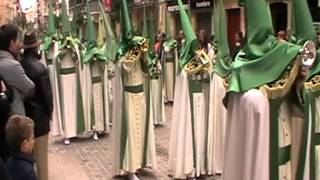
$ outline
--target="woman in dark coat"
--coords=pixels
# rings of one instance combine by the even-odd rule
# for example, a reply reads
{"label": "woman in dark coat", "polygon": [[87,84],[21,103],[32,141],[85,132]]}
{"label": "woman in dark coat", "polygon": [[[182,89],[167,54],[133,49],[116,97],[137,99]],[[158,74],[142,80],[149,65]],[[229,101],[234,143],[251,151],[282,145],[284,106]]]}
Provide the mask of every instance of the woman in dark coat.
{"label": "woman in dark coat", "polygon": [[35,137],[34,156],[36,164],[38,176],[39,180],[48,180],[48,134],[50,130],[50,122],[52,114],[53,108],[53,103],[52,90],[51,86],[48,72],[46,67],[39,61],[40,57],[38,53],[40,42],[36,38],[36,34],[32,32],[26,34],[24,38],[24,51],[23,58],[21,63],[28,77],[34,82],[35,86],[35,92],[33,96],[25,99],[25,103],[26,115],[34,120],[35,126]]}

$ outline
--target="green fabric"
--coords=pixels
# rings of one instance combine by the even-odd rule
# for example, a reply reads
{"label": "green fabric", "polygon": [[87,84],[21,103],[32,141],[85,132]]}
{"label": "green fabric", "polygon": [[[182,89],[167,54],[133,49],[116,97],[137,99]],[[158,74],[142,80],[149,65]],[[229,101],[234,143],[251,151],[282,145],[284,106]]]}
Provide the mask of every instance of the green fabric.
{"label": "green fabric", "polygon": [[96,34],[92,17],[90,13],[89,3],[87,0],[87,42],[86,46],[87,46],[84,52],[83,59],[82,59],[84,63],[89,63],[96,59],[101,61],[105,61],[107,60],[106,55],[106,47],[104,46],[101,48],[97,47],[96,36]]}
{"label": "green fabric", "polygon": [[184,45],[182,48],[182,49],[179,62],[179,68],[182,69],[191,59],[195,54],[195,52],[198,46],[198,41],[196,36],[194,32],[189,18],[181,0],[178,0],[178,3],[180,15],[182,26],[183,31],[185,36],[185,40]]}
{"label": "green fabric", "polygon": [[269,171],[270,176],[270,180],[279,180],[279,163],[280,159],[279,154],[279,110],[280,106],[283,101],[283,98],[279,99],[269,99],[269,104],[270,124],[270,150],[270,166],[269,164],[270,170]]}
{"label": "green fabric", "polygon": [[148,78],[145,82],[146,89],[145,92],[146,100],[145,102],[147,106],[146,107],[145,124],[144,140],[143,155],[143,162],[142,162],[144,167],[146,167],[148,162],[147,163],[148,157],[148,141],[150,137],[149,138],[149,134],[150,114],[150,99],[151,97],[150,92],[150,88],[151,84],[149,79]]}
{"label": "green fabric", "polygon": [[133,37],[133,28],[131,18],[129,12],[127,1],[128,0],[120,0],[120,14],[121,30],[121,43],[125,43],[127,40],[131,40]]}
{"label": "green fabric", "polygon": [[97,40],[97,45],[99,48],[103,47],[106,43],[106,30],[103,18],[103,17],[100,13],[98,25],[97,39],[96,42]]}
{"label": "green fabric", "polygon": [[163,43],[163,47],[165,47],[171,50],[172,49],[177,48],[177,42],[174,38],[174,35],[171,30],[169,20],[169,16],[168,18],[169,14],[167,13],[166,12],[165,21],[165,31],[167,38],[165,42]]}
{"label": "green fabric", "polygon": [[[80,44],[80,40],[79,39],[74,37],[70,34],[71,35],[65,36],[62,40],[61,38],[61,43],[59,43],[59,49],[69,48],[68,47],[69,45],[71,49],[72,48],[74,49]],[[59,51],[59,54],[63,53],[61,52],[63,51]]]}
{"label": "green fabric", "polygon": [[292,3],[292,13],[293,11],[292,23],[293,27],[292,28],[293,36],[293,40],[296,44],[301,45],[302,45],[308,40],[312,40],[316,45],[317,43],[317,37],[315,29],[313,25],[313,22],[311,14],[306,0],[293,0]]}
{"label": "green fabric", "polygon": [[89,46],[96,46],[96,34],[93,21],[92,17],[90,13],[90,8],[88,0],[87,1],[87,9],[86,7],[87,13],[86,11],[87,19],[87,42]]}
{"label": "green fabric", "polygon": [[[77,118],[76,116],[77,124],[77,133],[79,134],[85,132],[85,122],[84,113],[83,104],[82,93],[80,79],[80,73],[79,66],[77,66],[76,69],[76,83],[77,89],[76,94],[77,92],[76,107],[76,112]],[[78,62],[81,60],[77,59],[76,62]]]}
{"label": "green fabric", "polygon": [[61,6],[62,10],[62,34],[64,35],[68,35],[66,34],[71,33],[71,25],[70,23],[68,14],[66,6],[65,0],[62,0],[62,8]]}
{"label": "green fabric", "polygon": [[193,80],[191,80],[191,76],[189,76],[188,79],[189,96],[190,102],[191,120],[192,135],[192,139],[193,157],[193,163],[194,167],[196,167],[197,161],[196,141],[195,128],[195,115],[194,108],[193,93],[201,93],[202,91],[202,86],[201,81]]}
{"label": "green fabric", "polygon": [[[148,34],[149,44],[149,48],[153,50],[153,48],[155,45],[156,40],[155,37],[156,32],[155,29],[154,19],[152,18],[150,18],[149,21],[150,22],[148,28]],[[149,11],[149,17],[152,17],[152,13],[153,12]]]}
{"label": "green fabric", "polygon": [[65,75],[70,74],[74,74],[76,72],[76,68],[75,67],[72,67],[68,68],[60,68],[60,72],[58,73]]}
{"label": "green fabric", "polygon": [[107,48],[105,49],[106,57],[109,60],[114,60],[116,59],[116,55],[119,48],[119,44],[113,31],[111,25],[110,18],[108,17],[107,16],[102,5],[100,1],[98,1],[99,6],[100,10],[100,14],[103,17],[106,30],[107,34],[106,41],[106,46]]}
{"label": "green fabric", "polygon": [[128,7],[127,1],[125,0],[121,0],[120,3],[120,16],[121,30],[121,34],[120,45],[116,55],[116,59],[121,59],[119,58],[126,54],[127,51],[138,45],[140,45],[147,40],[146,39],[146,38],[139,36],[133,36],[133,32],[132,23],[129,12]]}
{"label": "green fabric", "polygon": [[289,160],[290,162],[291,146],[292,145],[290,145],[280,148],[279,149],[278,153],[279,161],[279,165],[285,165]]}
{"label": "green fabric", "polygon": [[48,21],[48,25],[46,35],[48,36],[52,36],[56,33],[55,20],[55,16],[53,10],[52,0],[50,0],[49,3],[49,10]]}
{"label": "green fabric", "polygon": [[147,37],[148,35],[148,27],[146,13],[146,8],[144,5],[143,10],[143,29],[142,36]]}
{"label": "green fabric", "polygon": [[46,51],[46,52],[50,49],[53,44],[54,40],[58,40],[59,39],[57,33],[55,21],[55,15],[53,11],[53,9],[52,0],[50,0],[49,3],[49,7],[48,24],[47,29],[46,36],[43,41],[41,48],[41,50]]}
{"label": "green fabric", "polygon": [[[312,119],[312,115],[310,118],[310,110],[312,113],[312,106],[314,106],[314,104],[312,104],[312,96],[310,91],[306,90],[304,92],[304,98],[305,102],[303,110],[304,112],[303,130],[302,133],[301,142],[299,156],[297,171],[295,179],[298,180],[303,180],[305,169],[305,164],[307,156],[306,157],[308,146],[308,141],[309,127],[309,123],[311,123],[313,124]],[[311,118],[311,122],[310,121]]]}
{"label": "green fabric", "polygon": [[138,45],[142,45],[141,44],[146,41],[146,38],[139,36],[134,36],[131,40],[126,42],[127,43],[120,43],[120,46],[117,53],[117,58],[118,60],[121,56],[125,55],[126,52],[130,49]]}
{"label": "green fabric", "polygon": [[223,0],[216,0],[216,5],[214,9],[214,16],[215,38],[217,42],[217,54],[216,58],[215,71],[219,76],[224,77],[230,74],[232,69],[232,59],[230,55],[230,53],[228,41],[228,35],[226,19],[226,15]]}
{"label": "green fabric", "polygon": [[144,87],[142,83],[141,85],[129,86],[124,86],[124,91],[126,92],[135,93],[139,93],[144,92]]}
{"label": "green fabric", "polygon": [[229,91],[242,92],[274,81],[278,79],[288,66],[296,57],[299,51],[300,47],[286,42],[278,41],[274,36],[273,28],[268,3],[264,0],[245,0],[246,20],[247,37],[244,48],[239,52],[235,59],[229,84]]}
{"label": "green fabric", "polygon": [[79,22],[80,21],[82,22],[81,12],[80,14],[79,10],[80,8],[76,6],[74,8],[72,22],[72,32],[75,36],[76,35],[78,34]]}
{"label": "green fabric", "polygon": [[88,47],[88,49],[86,49],[84,54],[83,57],[83,62],[85,63],[89,63],[93,61],[94,59],[95,58],[100,61],[104,61],[103,62],[107,61],[107,59],[103,51],[103,48],[94,47],[92,46],[93,47]]}

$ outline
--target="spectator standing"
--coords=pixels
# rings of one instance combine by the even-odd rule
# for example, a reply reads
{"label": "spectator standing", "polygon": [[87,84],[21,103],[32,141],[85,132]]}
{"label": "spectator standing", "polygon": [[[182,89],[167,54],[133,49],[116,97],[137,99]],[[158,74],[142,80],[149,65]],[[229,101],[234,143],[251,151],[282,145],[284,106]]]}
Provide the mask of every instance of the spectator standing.
{"label": "spectator standing", "polygon": [[25,104],[26,116],[30,117],[34,121],[35,125],[34,131],[35,135],[34,156],[39,180],[48,180],[48,134],[50,130],[50,121],[52,116],[53,108],[53,101],[52,90],[48,71],[44,65],[40,61],[41,58],[38,52],[41,42],[36,38],[36,34],[34,32],[30,32],[25,34],[23,45],[24,52],[23,57],[21,63],[28,77],[34,82],[35,86],[35,91],[34,95],[29,97],[24,100]]}
{"label": "spectator standing", "polygon": [[3,114],[4,109],[0,109],[1,114],[0,119],[0,154],[1,158],[5,161],[8,155],[5,139],[5,135],[4,130],[5,124],[9,115],[16,114],[25,115],[25,111],[23,101],[24,97],[32,95],[34,87],[33,83],[26,75],[20,63],[15,59],[19,56],[20,50],[20,43],[18,39],[18,29],[12,25],[8,24],[0,27],[0,69],[1,89],[12,89],[12,100],[10,106],[9,114]]}
{"label": "spectator standing", "polygon": [[242,49],[243,45],[243,36],[242,32],[237,32],[234,36],[235,43],[232,48],[231,55],[232,59],[234,60],[239,51]]}
{"label": "spectator standing", "polygon": [[37,180],[33,165],[32,154],[34,144],[35,140],[34,139],[34,122],[30,118],[23,116],[15,115],[10,117],[6,125],[6,134],[7,140],[10,145],[13,154],[6,163],[6,166],[12,179],[13,180]]}

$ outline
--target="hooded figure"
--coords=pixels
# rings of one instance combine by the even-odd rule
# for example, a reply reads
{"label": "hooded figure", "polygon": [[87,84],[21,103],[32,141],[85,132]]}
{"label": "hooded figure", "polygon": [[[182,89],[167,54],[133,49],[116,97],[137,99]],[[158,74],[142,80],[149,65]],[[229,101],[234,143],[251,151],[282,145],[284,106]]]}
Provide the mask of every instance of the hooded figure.
{"label": "hooded figure", "polygon": [[148,73],[149,77],[145,82],[145,86],[148,91],[146,91],[147,98],[150,110],[150,119],[154,119],[154,124],[157,125],[164,124],[166,121],[164,101],[163,80],[163,67],[160,61],[159,57],[157,53],[153,52],[152,48],[154,45],[154,34],[153,21],[151,18],[149,25],[147,21],[147,16],[145,7],[144,6],[143,13],[143,36],[148,37],[149,41],[148,56],[147,54],[148,62]]}
{"label": "hooded figure", "polygon": [[198,41],[192,27],[188,16],[182,4],[181,0],[178,0],[182,25],[185,36],[185,40],[183,48],[181,52],[178,66],[179,66],[176,79],[173,112],[171,135],[170,143],[169,160],[170,172],[173,176],[173,178],[182,179],[193,178],[205,175],[215,175],[214,169],[212,164],[213,160],[212,153],[213,145],[213,141],[209,141],[209,132],[213,132],[213,124],[209,120],[209,114],[210,84],[212,69],[212,61],[203,50],[199,50]]}
{"label": "hooded figure", "polygon": [[[84,99],[84,110],[86,126],[86,132],[94,132],[93,136],[94,140],[98,140],[97,132],[103,132],[110,133],[109,98],[109,93],[108,68],[107,59],[105,54],[105,44],[100,48],[98,47],[96,37],[93,21],[90,12],[89,6],[87,3],[87,46],[84,52],[83,59],[82,58],[83,63],[84,85],[83,93]],[[105,27],[104,28],[104,23],[101,18],[101,22],[99,22],[98,32],[102,31]],[[102,39],[101,44],[105,41]]]}
{"label": "hooded figure", "polygon": [[293,174],[294,173],[292,151],[292,131],[291,127],[292,123],[292,103],[290,100],[296,97],[291,92],[296,90],[296,86],[295,82],[298,77],[302,56],[298,56],[301,47],[284,41],[278,41],[274,35],[270,12],[268,3],[264,0],[244,0],[246,14],[246,37],[244,47],[237,55],[233,63],[229,65],[227,58],[223,59],[220,56],[219,63],[220,73],[225,75],[229,74],[227,78],[228,90],[227,95],[224,100],[228,113],[225,140],[224,158],[222,180],[232,180],[236,179],[241,180],[265,180],[294,179]]}
{"label": "hooded figure", "polygon": [[58,54],[59,50],[59,44],[60,44],[55,25],[55,16],[53,12],[53,6],[52,1],[49,1],[49,12],[48,21],[47,34],[41,47],[42,54],[42,58],[45,57],[44,64],[47,66],[49,73],[53,95],[53,107],[54,105],[52,116],[52,127],[51,131],[54,136],[59,135],[60,135],[62,130],[61,127],[61,114],[60,99],[58,81],[58,73],[55,67],[56,66],[56,62],[55,60]]}
{"label": "hooded figure", "polygon": [[174,96],[174,92],[175,82],[178,65],[178,59],[177,40],[173,39],[170,27],[169,21],[168,14],[166,14],[166,31],[167,37],[164,43],[163,44],[161,59],[161,61],[163,65],[164,85],[164,90],[165,102],[173,102]]}
{"label": "hooded figure", "polygon": [[223,0],[216,0],[214,8],[214,13],[213,22],[215,30],[214,29],[217,44],[215,44],[217,52],[218,53],[213,56],[214,66],[211,70],[210,82],[209,111],[209,116],[208,127],[212,127],[208,131],[208,142],[213,142],[213,148],[208,149],[208,154],[210,162],[207,169],[215,174],[221,174],[223,166],[223,159],[225,132],[226,120],[227,114],[226,109],[222,102],[226,92],[225,82],[224,78],[227,77],[227,72],[224,74],[219,73],[218,69],[220,66],[220,60],[230,62],[230,55],[228,43],[226,19],[224,4]]}
{"label": "hooded figure", "polygon": [[[294,178],[297,180],[314,180],[319,179],[320,175],[317,170],[317,166],[320,162],[319,155],[319,150],[320,144],[317,140],[319,136],[319,118],[318,114],[319,102],[319,83],[317,79],[320,71],[319,60],[319,55],[320,51],[318,46],[317,56],[314,64],[310,64],[307,66],[302,66],[303,70],[300,74],[299,82],[296,83],[299,87],[296,93],[300,98],[296,98],[295,105],[295,114],[293,126],[293,147],[292,155],[295,159],[293,166],[294,170]],[[302,46],[304,44],[309,40],[316,44],[317,42],[317,36],[314,28],[310,11],[306,0],[293,0],[292,4],[293,14],[292,12],[293,28],[293,33],[291,39],[292,42]]]}
{"label": "hooded figure", "polygon": [[61,120],[59,123],[61,131],[60,133],[65,137],[64,144],[70,144],[70,138],[78,136],[80,134],[85,132],[84,110],[83,109],[82,82],[80,82],[82,76],[81,72],[82,68],[81,65],[81,61],[79,49],[79,40],[72,36],[70,21],[67,13],[65,1],[63,0],[62,3],[62,34],[61,45],[59,49],[59,53],[55,60],[55,69],[57,72],[57,77],[60,107],[60,112]]}
{"label": "hooded figure", "polygon": [[[145,93],[144,85],[145,81],[145,72],[147,72],[147,63],[146,52],[148,48],[148,42],[145,38],[137,36],[133,36],[133,30],[126,0],[121,0],[120,2],[121,36],[120,47],[118,51],[115,74],[116,85],[115,90],[117,94],[116,100],[114,108],[113,122],[114,142],[113,151],[114,155],[113,166],[115,175],[128,175],[130,179],[135,180],[139,178],[135,174],[140,168],[147,167],[156,168],[156,161],[154,135],[153,120],[149,118],[149,105]],[[119,96],[121,92],[123,96]]]}

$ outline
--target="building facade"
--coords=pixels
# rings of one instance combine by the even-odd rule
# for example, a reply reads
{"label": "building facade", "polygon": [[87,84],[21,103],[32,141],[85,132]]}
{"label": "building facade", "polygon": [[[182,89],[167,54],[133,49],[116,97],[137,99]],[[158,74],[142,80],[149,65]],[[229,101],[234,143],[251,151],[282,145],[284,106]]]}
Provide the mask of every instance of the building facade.
{"label": "building facade", "polygon": [[19,0],[1,0],[0,7],[0,25],[7,23],[9,23],[13,21],[16,16],[20,13],[21,9],[20,5]]}

